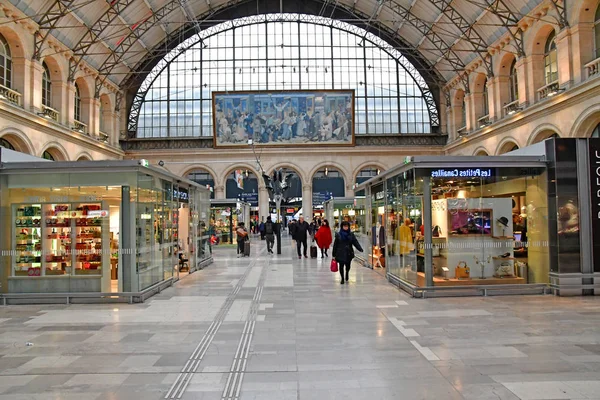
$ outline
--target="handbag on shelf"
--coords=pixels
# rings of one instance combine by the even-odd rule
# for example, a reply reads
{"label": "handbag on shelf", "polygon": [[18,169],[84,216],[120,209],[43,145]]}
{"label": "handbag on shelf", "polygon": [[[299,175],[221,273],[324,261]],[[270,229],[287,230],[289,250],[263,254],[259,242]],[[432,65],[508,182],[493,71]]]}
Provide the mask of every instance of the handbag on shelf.
{"label": "handbag on shelf", "polygon": [[440,249],[439,245],[434,245],[436,244],[432,245],[432,257],[440,257]]}
{"label": "handbag on shelf", "polygon": [[465,261],[459,261],[459,262],[455,269],[455,277],[458,279],[470,279],[470,269]]}
{"label": "handbag on shelf", "polygon": [[514,266],[509,262],[504,262],[502,263],[501,263],[496,272],[496,276],[499,277],[515,277],[515,275]]}
{"label": "handbag on shelf", "polygon": [[333,260],[332,259],[330,266],[331,273],[332,272],[338,272],[338,265],[337,261]]}
{"label": "handbag on shelf", "polygon": [[439,225],[437,225],[433,227],[432,232],[432,236],[435,237],[440,237],[442,233],[442,231]]}

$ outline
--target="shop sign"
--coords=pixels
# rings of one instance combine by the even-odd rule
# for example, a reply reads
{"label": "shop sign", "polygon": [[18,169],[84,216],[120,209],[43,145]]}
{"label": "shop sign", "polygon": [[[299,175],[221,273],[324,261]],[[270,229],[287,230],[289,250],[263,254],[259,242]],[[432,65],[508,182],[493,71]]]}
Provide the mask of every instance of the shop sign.
{"label": "shop sign", "polygon": [[175,199],[180,201],[183,202],[188,202],[189,198],[189,194],[187,190],[182,188],[178,189],[180,190],[174,190],[174,195]]}
{"label": "shop sign", "polygon": [[588,143],[589,155],[590,180],[591,204],[591,213],[592,219],[591,223],[593,250],[592,256],[593,262],[593,270],[596,272],[600,272],[600,246],[597,244],[600,239],[600,140],[596,139],[590,139]]}
{"label": "shop sign", "polygon": [[108,210],[91,210],[89,211],[88,212],[88,217],[106,217],[110,214],[108,214]]}
{"label": "shop sign", "polygon": [[295,209],[293,208],[290,208],[286,209],[286,211],[288,214],[292,214],[295,213]]}
{"label": "shop sign", "polygon": [[436,178],[443,178],[447,177],[449,178],[460,177],[464,177],[468,178],[473,177],[493,177],[492,169],[486,168],[473,168],[459,169],[455,168],[453,169],[440,169],[431,171],[431,177]]}
{"label": "shop sign", "polygon": [[381,191],[382,192],[377,192],[375,195],[375,199],[378,200],[383,200],[385,197],[385,192]]}

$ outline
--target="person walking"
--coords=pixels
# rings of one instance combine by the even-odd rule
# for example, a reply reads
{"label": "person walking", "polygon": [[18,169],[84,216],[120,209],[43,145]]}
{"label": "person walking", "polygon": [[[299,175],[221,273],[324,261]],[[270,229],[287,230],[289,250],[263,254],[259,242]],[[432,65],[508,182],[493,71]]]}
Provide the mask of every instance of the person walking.
{"label": "person walking", "polygon": [[261,221],[258,227],[259,233],[260,231],[261,240],[265,240],[265,229],[264,216],[263,218],[262,216]]}
{"label": "person walking", "polygon": [[332,243],[332,236],[331,229],[327,220],[323,220],[321,225],[318,229],[315,235],[315,239],[317,244],[321,251],[321,258],[328,257],[327,252]]}
{"label": "person walking", "polygon": [[273,254],[273,247],[275,239],[274,232],[274,225],[270,216],[268,216],[267,219],[266,223],[264,223],[264,230],[263,228],[264,233],[262,233],[266,239],[268,253]]}
{"label": "person walking", "polygon": [[244,250],[245,242],[249,239],[248,237],[248,233],[244,225],[245,225],[244,222],[239,222],[237,229],[236,227],[237,243],[237,251],[238,257],[243,257],[244,255]]}
{"label": "person walking", "polygon": [[339,270],[341,277],[341,285],[349,281],[349,272],[351,267],[351,263],[354,257],[354,247],[361,252],[364,252],[354,234],[350,229],[350,223],[344,220],[341,224],[341,229],[335,236],[332,255],[339,265]]}
{"label": "person walking", "polygon": [[303,245],[303,253],[305,258],[308,258],[307,251],[307,241],[309,233],[309,224],[303,219],[305,218],[301,216],[298,221],[296,225],[295,231],[297,251],[299,259],[303,258],[302,257],[301,248]]}

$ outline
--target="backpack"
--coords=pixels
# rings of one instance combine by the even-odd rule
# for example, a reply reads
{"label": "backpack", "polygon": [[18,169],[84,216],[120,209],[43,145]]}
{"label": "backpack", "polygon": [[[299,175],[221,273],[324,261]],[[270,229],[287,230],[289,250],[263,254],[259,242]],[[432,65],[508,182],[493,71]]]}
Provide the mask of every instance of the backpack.
{"label": "backpack", "polygon": [[268,235],[270,235],[274,233],[273,226],[273,224],[268,222],[265,225],[265,233]]}

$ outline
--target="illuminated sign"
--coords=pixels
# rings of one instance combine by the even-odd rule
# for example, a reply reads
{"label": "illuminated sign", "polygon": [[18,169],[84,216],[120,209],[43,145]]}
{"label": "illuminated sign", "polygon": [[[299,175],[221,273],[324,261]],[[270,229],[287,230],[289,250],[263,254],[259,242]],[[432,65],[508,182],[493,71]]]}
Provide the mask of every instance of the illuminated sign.
{"label": "illuminated sign", "polygon": [[492,177],[492,169],[472,168],[462,169],[464,168],[459,169],[455,168],[456,169],[440,169],[431,171],[431,177],[436,178],[448,178],[463,177],[467,178],[476,177]]}

